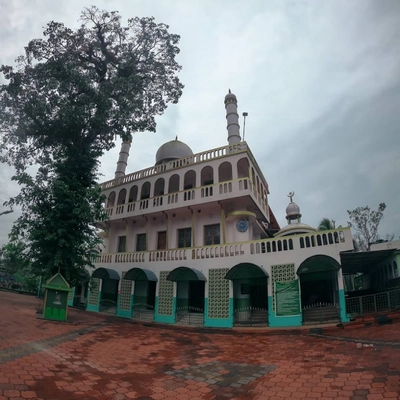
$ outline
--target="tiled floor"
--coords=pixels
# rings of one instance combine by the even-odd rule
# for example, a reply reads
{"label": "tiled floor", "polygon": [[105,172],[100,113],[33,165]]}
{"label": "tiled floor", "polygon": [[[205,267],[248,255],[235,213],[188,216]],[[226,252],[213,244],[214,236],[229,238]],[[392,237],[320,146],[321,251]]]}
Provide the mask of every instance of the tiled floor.
{"label": "tiled floor", "polygon": [[[139,325],[127,320],[69,309],[69,323],[56,323],[35,318],[35,305],[39,300],[26,296],[0,292],[0,400],[19,399],[69,400],[76,399],[122,400],[127,399],[267,399],[320,398],[362,400],[375,399],[400,399],[400,322],[379,326],[375,325],[325,329],[322,335],[309,335],[308,330],[292,331],[261,330],[254,333],[241,330],[218,331],[156,325]],[[357,339],[363,339],[361,348]],[[373,344],[366,347],[362,344]]]}

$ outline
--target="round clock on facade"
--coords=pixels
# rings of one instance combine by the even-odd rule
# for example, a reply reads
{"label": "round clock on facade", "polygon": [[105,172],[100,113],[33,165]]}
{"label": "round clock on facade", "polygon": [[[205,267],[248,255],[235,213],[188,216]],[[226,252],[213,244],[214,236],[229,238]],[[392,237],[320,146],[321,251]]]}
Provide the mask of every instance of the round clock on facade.
{"label": "round clock on facade", "polygon": [[240,232],[246,232],[249,226],[249,224],[247,220],[245,219],[241,219],[237,221],[236,226],[237,230]]}

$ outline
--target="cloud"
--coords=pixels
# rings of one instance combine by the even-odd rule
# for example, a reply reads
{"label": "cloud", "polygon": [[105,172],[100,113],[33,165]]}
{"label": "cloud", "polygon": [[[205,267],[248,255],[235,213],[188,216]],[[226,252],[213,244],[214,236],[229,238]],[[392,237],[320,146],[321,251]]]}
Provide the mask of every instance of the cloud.
{"label": "cloud", "polygon": [[[304,223],[316,226],[322,217],[334,218],[339,224],[347,224],[347,210],[368,204],[375,209],[382,200],[388,205],[380,231],[383,236],[388,232],[400,236],[400,213],[396,206],[400,190],[397,184],[400,168],[397,154],[399,150],[400,102],[400,28],[398,21],[400,2],[393,0],[378,2],[371,0],[342,0],[317,2],[299,1],[242,1],[218,2],[209,0],[177,1],[172,2],[135,0],[131,1],[97,1],[98,8],[118,9],[123,17],[154,15],[157,21],[169,23],[170,31],[181,35],[179,62],[184,66],[180,78],[186,86],[179,104],[170,106],[164,115],[158,118],[157,133],[135,133],[127,171],[133,171],[151,166],[159,146],[177,135],[196,152],[225,145],[227,133],[223,99],[229,87],[238,96],[240,114],[247,110],[246,138],[269,184],[271,193],[269,199],[272,208],[281,225],[285,224],[286,193],[296,191],[295,201],[301,206]],[[0,36],[2,40],[2,63],[11,63],[31,38],[41,36],[42,27],[52,19],[64,22],[69,26],[76,27],[81,8],[94,2],[73,0],[67,2],[16,0],[12,2],[2,2],[2,14],[0,18]],[[119,149],[118,145],[102,158],[101,170],[104,180],[113,179]],[[9,185],[9,175],[5,174],[2,183],[8,193],[14,193],[15,187]],[[9,221],[2,219],[3,232],[10,229]]]}

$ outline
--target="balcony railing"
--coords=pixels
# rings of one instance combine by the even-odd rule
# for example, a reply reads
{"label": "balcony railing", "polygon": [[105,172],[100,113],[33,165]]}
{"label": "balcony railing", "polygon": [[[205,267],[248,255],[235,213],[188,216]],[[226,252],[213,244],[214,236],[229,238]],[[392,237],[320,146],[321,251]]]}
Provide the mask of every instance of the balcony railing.
{"label": "balcony railing", "polygon": [[349,228],[341,228],[321,233],[317,232],[310,234],[296,235],[276,238],[256,240],[249,242],[196,247],[177,249],[162,250],[141,252],[117,253],[99,254],[96,258],[95,263],[126,263],[159,262],[185,260],[193,260],[219,258],[246,256],[257,254],[269,253],[290,252],[294,250],[301,251],[306,251],[310,248],[315,247],[324,247],[335,246],[335,252],[349,250],[353,247],[351,234]]}
{"label": "balcony railing", "polygon": [[208,161],[229,155],[246,151],[248,148],[245,142],[235,144],[221,147],[192,155],[192,156],[173,161],[163,164],[158,165],[129,174],[122,177],[105,182],[100,185],[101,189],[103,190],[129,183],[158,174],[174,169],[204,162],[204,161]]}
{"label": "balcony railing", "polygon": [[252,196],[266,217],[268,214],[268,205],[266,201],[258,191],[249,178],[240,178],[238,179],[209,185],[154,197],[112,207],[106,209],[107,214],[111,219],[128,218],[126,217],[141,215],[161,210],[168,210],[176,208],[179,204],[186,205],[203,204],[206,200],[213,201],[217,201],[226,198],[226,194],[231,193],[238,193],[238,197],[248,194]]}

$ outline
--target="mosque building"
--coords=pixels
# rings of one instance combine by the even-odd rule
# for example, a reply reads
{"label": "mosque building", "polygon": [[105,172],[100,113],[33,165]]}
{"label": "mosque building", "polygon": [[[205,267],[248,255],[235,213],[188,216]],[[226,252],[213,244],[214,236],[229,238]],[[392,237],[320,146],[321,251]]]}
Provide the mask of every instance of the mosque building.
{"label": "mosque building", "polygon": [[[130,145],[123,142],[114,179],[100,184],[106,199],[105,205],[109,219],[103,226],[103,250],[96,256],[95,269],[91,274],[92,282],[87,298],[86,310],[96,312],[109,312],[127,318],[173,324],[185,324],[209,327],[230,327],[244,325],[280,327],[294,327],[317,322],[348,322],[341,264],[341,254],[353,250],[353,243],[350,228],[346,227],[327,231],[319,231],[302,222],[300,208],[293,200],[294,192],[289,193],[289,203],[286,209],[287,226],[280,227],[269,204],[269,186],[248,145],[241,139],[236,96],[229,91],[225,98],[228,139],[227,145],[194,154],[188,145],[177,138],[162,145],[157,152],[154,166],[125,175]],[[79,296],[84,296],[84,291],[80,289]]]}

